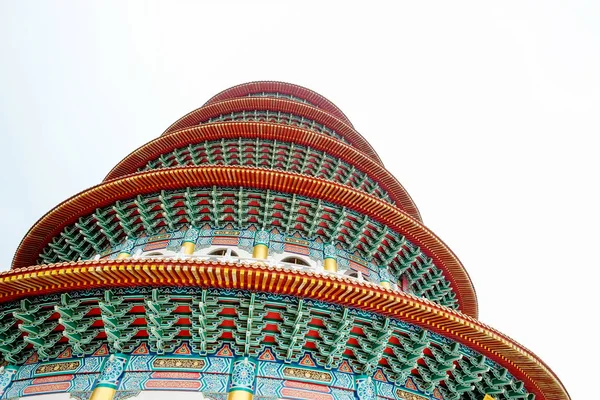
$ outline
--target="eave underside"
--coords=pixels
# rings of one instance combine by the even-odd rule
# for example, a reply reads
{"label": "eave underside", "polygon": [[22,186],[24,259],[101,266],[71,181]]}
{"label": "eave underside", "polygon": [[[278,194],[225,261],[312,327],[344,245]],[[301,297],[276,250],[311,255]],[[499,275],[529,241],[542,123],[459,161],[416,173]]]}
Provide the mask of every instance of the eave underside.
{"label": "eave underside", "polygon": [[397,232],[402,232],[413,243],[422,248],[451,283],[462,311],[471,316],[477,317],[477,301],[474,289],[469,277],[461,263],[448,247],[427,228],[395,207],[374,197],[341,185],[297,174],[253,168],[223,167],[187,167],[153,171],[130,176],[94,187],[64,202],[45,216],[33,226],[21,243],[13,261],[13,267],[17,268],[35,264],[45,245],[68,224],[76,223],[77,219],[99,208],[136,195],[155,192],[158,188],[166,190],[192,185],[198,187],[216,185],[226,187],[253,187],[261,189],[269,189],[321,199],[343,206],[372,217]]}
{"label": "eave underside", "polygon": [[0,275],[0,301],[4,303],[21,298],[53,293],[86,289],[118,287],[192,287],[249,290],[323,301],[376,313],[383,317],[397,318],[460,343],[478,352],[504,367],[516,378],[523,381],[528,391],[535,393],[538,399],[568,399],[568,395],[551,370],[529,351],[507,337],[470,317],[405,293],[389,291],[378,286],[332,275],[302,272],[257,264],[249,265],[184,261],[180,260],[112,260],[106,261],[59,264],[8,271]]}

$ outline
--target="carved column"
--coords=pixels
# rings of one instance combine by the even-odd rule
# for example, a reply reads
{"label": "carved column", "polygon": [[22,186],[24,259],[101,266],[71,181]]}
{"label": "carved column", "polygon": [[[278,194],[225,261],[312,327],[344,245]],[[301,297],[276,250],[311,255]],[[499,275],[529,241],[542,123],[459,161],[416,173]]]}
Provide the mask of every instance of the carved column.
{"label": "carved column", "polygon": [[335,245],[333,243],[329,243],[324,246],[324,269],[329,272],[336,273],[338,268],[337,267],[337,253]]}
{"label": "carved column", "polygon": [[371,376],[363,375],[356,375],[355,378],[356,395],[358,400],[375,400],[377,397],[376,391],[375,384]]}
{"label": "carved column", "polygon": [[135,241],[131,239],[127,239],[123,244],[119,253],[117,257],[118,259],[122,259],[130,257],[133,251],[133,246],[134,248]]}
{"label": "carved column", "polygon": [[387,289],[391,289],[391,279],[390,274],[387,268],[387,266],[383,265],[385,266],[379,266],[380,284],[382,286]]}
{"label": "carved column", "polygon": [[182,250],[183,254],[188,255],[192,255],[195,250],[196,242],[199,236],[199,229],[191,227],[186,231],[182,246]]}
{"label": "carved column", "polygon": [[254,240],[253,249],[253,258],[260,259],[267,259],[268,255],[270,238],[269,232],[262,230],[256,232]]}
{"label": "carved column", "polygon": [[113,400],[116,390],[125,370],[129,357],[129,356],[119,353],[110,355],[103,365],[102,370],[95,384],[90,400]]}
{"label": "carved column", "polygon": [[256,373],[258,362],[254,359],[246,357],[235,358],[233,362],[230,383],[228,391],[228,400],[252,400],[254,395],[256,383]]}

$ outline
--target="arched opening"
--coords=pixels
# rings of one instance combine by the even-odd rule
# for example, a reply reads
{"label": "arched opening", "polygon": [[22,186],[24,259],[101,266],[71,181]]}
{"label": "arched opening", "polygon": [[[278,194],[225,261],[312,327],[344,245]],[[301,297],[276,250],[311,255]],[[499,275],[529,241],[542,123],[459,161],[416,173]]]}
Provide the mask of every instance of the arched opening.
{"label": "arched opening", "polygon": [[344,272],[344,275],[355,278],[359,278],[359,272],[356,271],[351,269],[349,269]]}
{"label": "arched opening", "polygon": [[293,257],[287,257],[281,260],[281,262],[289,263],[290,264],[306,266],[310,266],[310,264],[308,262],[301,258],[291,256]]}
{"label": "arched opening", "polygon": [[213,256],[229,256],[238,257],[238,253],[229,248],[220,248],[222,249],[217,249],[212,251],[208,253],[208,255]]}

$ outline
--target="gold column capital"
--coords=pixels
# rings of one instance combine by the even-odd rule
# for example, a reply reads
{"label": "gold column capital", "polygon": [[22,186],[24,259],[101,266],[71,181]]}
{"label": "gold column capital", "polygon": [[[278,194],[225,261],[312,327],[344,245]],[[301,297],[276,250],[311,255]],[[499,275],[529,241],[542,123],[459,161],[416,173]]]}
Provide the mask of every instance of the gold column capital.
{"label": "gold column capital", "polygon": [[243,390],[233,390],[228,393],[228,395],[227,400],[252,400],[254,395],[250,392]]}
{"label": "gold column capital", "polygon": [[337,267],[337,263],[336,259],[332,258],[326,258],[323,265],[325,270],[329,272],[335,273],[338,269]]}
{"label": "gold column capital", "polygon": [[94,389],[91,396],[89,400],[111,400],[113,399],[117,389],[101,386],[99,386]]}
{"label": "gold column capital", "polygon": [[187,255],[191,255],[194,253],[195,249],[195,244],[192,242],[184,242],[182,245],[183,254]]}
{"label": "gold column capital", "polygon": [[266,245],[262,244],[256,244],[253,248],[253,250],[252,257],[256,259],[267,259],[268,257],[268,248]]}

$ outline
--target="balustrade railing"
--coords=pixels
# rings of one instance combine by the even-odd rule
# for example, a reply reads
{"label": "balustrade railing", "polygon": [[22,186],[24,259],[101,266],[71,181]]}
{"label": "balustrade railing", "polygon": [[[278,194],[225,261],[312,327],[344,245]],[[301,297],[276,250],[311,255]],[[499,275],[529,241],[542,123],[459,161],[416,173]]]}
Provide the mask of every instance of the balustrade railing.
{"label": "balustrade railing", "polygon": [[[349,279],[354,280],[361,283],[366,282],[378,283],[365,278],[365,276],[359,271],[355,271],[346,269],[333,272],[324,269],[322,262],[318,261],[311,265],[306,265],[284,262],[272,258],[264,259],[260,259],[249,257],[230,255],[187,255],[179,253],[171,255],[147,255],[133,254],[132,259],[173,259],[186,260],[209,261],[249,264],[261,263],[265,265],[297,271],[303,271],[316,272],[321,274],[342,276]],[[392,290],[397,291],[401,291],[396,284],[392,284]],[[348,273],[352,271],[353,276]]]}

